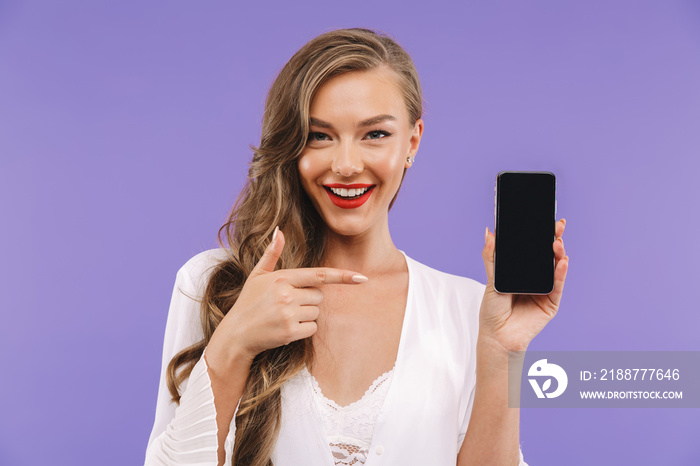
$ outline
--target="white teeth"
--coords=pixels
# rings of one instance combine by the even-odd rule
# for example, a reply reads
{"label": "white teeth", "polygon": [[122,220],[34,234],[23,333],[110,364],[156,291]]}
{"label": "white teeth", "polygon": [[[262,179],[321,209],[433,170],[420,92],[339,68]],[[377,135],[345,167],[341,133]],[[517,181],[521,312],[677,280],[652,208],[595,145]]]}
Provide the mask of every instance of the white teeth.
{"label": "white teeth", "polygon": [[333,193],[340,196],[345,197],[355,197],[363,194],[370,188],[367,187],[363,188],[348,189],[342,188],[330,188]]}

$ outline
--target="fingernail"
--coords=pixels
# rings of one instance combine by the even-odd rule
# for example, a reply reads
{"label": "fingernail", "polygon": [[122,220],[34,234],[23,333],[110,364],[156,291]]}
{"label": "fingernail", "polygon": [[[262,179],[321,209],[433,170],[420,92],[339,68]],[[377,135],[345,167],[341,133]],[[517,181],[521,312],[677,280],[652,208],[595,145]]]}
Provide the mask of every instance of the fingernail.
{"label": "fingernail", "polygon": [[276,239],[278,231],[279,231],[279,226],[276,226],[276,227],[273,233],[272,240],[271,242],[274,243]]}
{"label": "fingernail", "polygon": [[365,276],[360,274],[356,274],[352,276],[352,281],[356,283],[363,283],[368,281],[368,277]]}
{"label": "fingernail", "polygon": [[561,220],[564,224],[565,226],[566,224],[566,219],[562,218]]}
{"label": "fingernail", "polygon": [[489,229],[490,228],[486,227],[484,241],[486,243],[488,239]]}

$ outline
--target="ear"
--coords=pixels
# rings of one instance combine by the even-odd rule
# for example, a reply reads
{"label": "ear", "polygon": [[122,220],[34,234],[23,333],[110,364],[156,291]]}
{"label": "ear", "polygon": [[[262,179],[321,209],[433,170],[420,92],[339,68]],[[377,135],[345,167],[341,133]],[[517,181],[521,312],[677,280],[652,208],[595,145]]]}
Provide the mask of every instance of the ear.
{"label": "ear", "polygon": [[[410,140],[409,151],[406,157],[415,157],[419,147],[423,132],[424,126],[423,120],[420,117],[416,122],[413,129]],[[412,164],[407,161],[405,164],[406,169],[412,165]]]}

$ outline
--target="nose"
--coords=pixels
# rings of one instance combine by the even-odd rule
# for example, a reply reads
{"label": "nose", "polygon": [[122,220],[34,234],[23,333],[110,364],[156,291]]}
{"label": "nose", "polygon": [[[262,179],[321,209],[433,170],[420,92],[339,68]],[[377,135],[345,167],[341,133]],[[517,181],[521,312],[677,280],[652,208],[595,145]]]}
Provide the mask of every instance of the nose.
{"label": "nose", "polygon": [[344,177],[350,177],[363,171],[364,167],[361,150],[349,141],[343,144],[340,144],[334,152],[331,167],[333,173],[338,174]]}

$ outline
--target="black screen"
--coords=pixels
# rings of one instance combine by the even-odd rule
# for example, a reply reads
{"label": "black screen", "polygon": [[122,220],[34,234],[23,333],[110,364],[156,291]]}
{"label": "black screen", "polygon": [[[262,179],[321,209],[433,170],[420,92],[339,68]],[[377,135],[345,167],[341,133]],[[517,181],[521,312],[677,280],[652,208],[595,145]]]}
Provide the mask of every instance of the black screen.
{"label": "black screen", "polygon": [[495,287],[497,291],[506,293],[546,294],[553,290],[554,265],[554,256],[552,247],[554,239],[555,215],[555,190],[556,184],[554,174],[546,172],[500,172],[497,178],[496,220]]}

